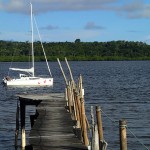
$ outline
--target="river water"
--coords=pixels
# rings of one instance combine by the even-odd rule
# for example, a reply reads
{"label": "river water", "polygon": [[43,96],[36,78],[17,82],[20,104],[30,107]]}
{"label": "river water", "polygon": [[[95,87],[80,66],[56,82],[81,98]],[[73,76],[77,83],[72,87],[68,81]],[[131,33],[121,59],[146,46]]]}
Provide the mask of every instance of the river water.
{"label": "river water", "polygon": [[[127,135],[128,149],[133,150],[145,150],[150,149],[150,61],[72,61],[68,63],[70,64],[75,81],[77,81],[80,74],[83,76],[83,84],[85,91],[85,102],[86,114],[90,123],[90,105],[97,106],[97,105],[101,106],[103,112],[102,116],[104,132],[104,138],[108,145],[107,150],[119,150],[119,120],[123,119],[127,119]],[[5,150],[14,150],[15,124],[15,119],[16,107],[18,99],[17,94],[28,93],[43,93],[60,92],[64,92],[65,83],[60,70],[57,62],[49,62],[52,74],[54,78],[54,86],[45,88],[11,88],[3,87],[3,85],[0,86],[0,149]],[[36,74],[40,75],[45,74],[49,75],[45,67],[46,64],[43,62],[35,62],[36,70]],[[4,76],[8,74],[8,70],[10,63],[0,62],[0,79],[2,80]],[[27,106],[26,116],[31,115],[35,111],[34,107]],[[67,77],[69,80],[69,74],[65,62],[61,62]],[[30,128],[29,123],[29,118],[25,118],[27,119],[26,130],[28,136]],[[13,65],[26,67],[29,63],[14,63]],[[17,74],[13,72],[13,76],[16,76]],[[18,145],[20,145],[20,137],[19,141]]]}

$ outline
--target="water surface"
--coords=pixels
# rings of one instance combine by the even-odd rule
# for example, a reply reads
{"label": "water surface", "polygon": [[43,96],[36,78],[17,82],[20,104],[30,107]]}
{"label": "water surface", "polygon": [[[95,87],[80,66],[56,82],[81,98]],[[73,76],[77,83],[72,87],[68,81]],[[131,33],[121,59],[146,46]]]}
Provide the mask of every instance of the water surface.
{"label": "water surface", "polygon": [[[96,106],[97,105],[101,106],[104,113],[102,115],[104,131],[104,137],[108,144],[108,150],[119,150],[119,127],[118,129],[119,120],[126,119],[127,121],[128,128],[136,135],[138,139],[150,149],[150,61],[77,61],[73,61],[68,63],[70,64],[75,81],[77,81],[80,74],[82,74],[83,78],[83,85],[85,90],[85,94],[86,112],[90,122],[90,105]],[[64,92],[65,83],[57,62],[49,62],[50,66],[54,80],[54,86],[46,88],[7,88],[0,85],[0,122],[1,120],[0,129],[0,149],[7,150],[14,150],[15,124],[15,117],[16,107],[18,99],[15,94],[30,93],[37,93]],[[133,150],[142,150],[147,149],[138,142],[138,140],[127,130],[128,149]],[[36,62],[35,64],[37,68],[36,73],[37,75],[48,74],[44,62]],[[0,63],[0,80],[7,74],[10,63]],[[31,114],[35,111],[34,107],[27,107],[26,117]],[[66,64],[62,62],[66,75],[68,79],[70,78]],[[16,63],[13,65],[20,66],[28,67],[28,63]],[[30,129],[29,122],[29,118],[27,117],[27,125],[26,123],[27,135]],[[17,74],[13,72],[13,76],[17,76]],[[20,144],[20,138],[19,141]]]}

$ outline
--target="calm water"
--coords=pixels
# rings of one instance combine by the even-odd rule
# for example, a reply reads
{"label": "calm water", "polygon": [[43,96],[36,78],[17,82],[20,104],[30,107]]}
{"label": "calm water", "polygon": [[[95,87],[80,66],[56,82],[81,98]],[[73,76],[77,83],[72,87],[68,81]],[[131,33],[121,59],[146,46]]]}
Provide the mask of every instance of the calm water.
{"label": "calm water", "polygon": [[[78,61],[80,62],[68,62],[70,63],[75,80],[77,80],[81,73],[83,77],[83,83],[85,91],[85,95],[86,109],[87,115],[90,122],[90,106],[100,105],[104,112],[102,115],[104,131],[104,137],[108,144],[108,150],[119,150],[119,137],[118,135],[119,131],[118,127],[118,123],[120,119],[127,119],[128,128],[136,135],[138,139],[150,149],[150,61],[105,61],[85,62]],[[65,84],[58,65],[57,62],[51,62],[50,65],[51,69],[54,79],[54,87],[44,88],[8,88],[0,86],[0,128],[0,149],[5,150],[11,150],[15,149],[14,146],[15,124],[15,115],[17,100],[16,94],[27,93],[37,93],[64,92]],[[127,128],[128,149],[133,150],[146,150],[129,131]],[[10,63],[0,63],[0,80],[7,74]],[[45,63],[38,62],[36,65],[37,69],[35,74],[48,74],[45,69]],[[34,112],[34,107],[27,107],[27,115],[28,116]],[[28,63],[15,63],[14,65],[24,66],[28,66]],[[68,71],[64,62],[62,64],[65,70],[67,77],[68,75]],[[27,135],[29,132],[29,118],[27,117]],[[14,76],[17,74],[13,74]],[[19,142],[20,145],[20,139]]]}

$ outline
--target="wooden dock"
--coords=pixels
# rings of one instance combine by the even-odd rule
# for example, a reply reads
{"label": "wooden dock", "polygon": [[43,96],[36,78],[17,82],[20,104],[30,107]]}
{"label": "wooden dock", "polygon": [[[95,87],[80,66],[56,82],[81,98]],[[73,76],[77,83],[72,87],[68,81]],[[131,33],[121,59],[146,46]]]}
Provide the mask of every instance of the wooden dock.
{"label": "wooden dock", "polygon": [[[20,107],[21,137],[21,148],[28,150],[68,150],[97,150],[97,149],[101,150],[107,147],[102,145],[105,143],[100,135],[102,135],[100,130],[102,129],[102,124],[100,119],[98,119],[98,125],[94,123],[94,117],[92,117],[92,138],[91,143],[88,135],[90,134],[91,128],[89,123],[85,112],[85,108],[84,89],[82,83],[82,77],[80,74],[77,85],[74,81],[70,67],[66,58],[65,59],[66,63],[69,70],[71,80],[69,82],[66,77],[60,62],[59,59],[57,59],[65,81],[66,85],[65,94],[58,93],[29,95],[19,95]],[[29,144],[31,145],[26,145],[25,122],[25,117],[26,105],[36,105],[36,111],[35,115],[30,115],[31,125],[31,131],[29,137]],[[18,147],[19,123],[19,106],[17,102],[16,121],[15,144],[16,147]],[[98,109],[97,114],[98,118],[100,118],[100,109]],[[99,130],[96,129],[97,125]]]}
{"label": "wooden dock", "polygon": [[[93,106],[91,106],[91,126],[89,123],[85,111],[84,100],[85,102],[84,95],[84,89],[82,83],[82,76],[80,75],[79,79],[77,84],[75,83],[68,63],[65,58],[70,74],[71,79],[69,82],[66,77],[60,62],[58,58],[58,62],[66,83],[65,94],[59,93],[44,94],[28,95],[19,95],[20,107],[21,136],[21,147],[25,150],[85,150],[102,150],[107,149],[107,143],[104,139],[103,132],[102,119],[101,114],[102,112],[112,121],[102,110],[100,106],[96,106],[96,116],[95,118]],[[35,115],[30,116],[31,125],[31,129],[29,137],[29,145],[26,145],[25,123],[26,105],[36,105],[36,111]],[[120,146],[120,150],[127,150],[127,143],[126,126],[127,128],[126,120],[122,119],[124,120],[119,120],[119,126]],[[19,105],[17,102],[16,121],[15,143],[15,147],[18,147],[19,123]],[[91,134],[91,138],[89,140],[89,134]],[[144,144],[141,145],[148,149]]]}
{"label": "wooden dock", "polygon": [[[37,110],[36,114],[31,120],[33,126],[30,133],[29,138],[29,142],[33,149],[36,150],[41,150],[39,149],[46,150],[86,150],[88,149],[74,133],[73,131],[77,121],[73,121],[70,114],[66,108],[66,103],[64,94],[60,93],[50,93],[52,94],[34,95],[19,95],[21,115],[21,123],[22,133],[26,132],[25,131],[25,109],[26,105],[37,105],[36,110]],[[26,138],[23,134],[22,139]],[[38,116],[37,118],[35,117]]]}

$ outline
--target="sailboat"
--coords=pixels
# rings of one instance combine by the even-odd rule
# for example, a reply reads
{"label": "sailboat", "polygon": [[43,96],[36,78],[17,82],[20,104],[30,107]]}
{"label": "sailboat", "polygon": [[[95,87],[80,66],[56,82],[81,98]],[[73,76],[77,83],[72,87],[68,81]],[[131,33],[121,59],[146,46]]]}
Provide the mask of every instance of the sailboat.
{"label": "sailboat", "polygon": [[[34,59],[34,52],[33,35],[33,18],[32,5],[30,2],[31,10],[31,22],[32,44],[32,67],[28,69],[14,68],[9,68],[9,70],[17,71],[22,72],[24,72],[19,74],[19,78],[15,79],[17,78],[12,78],[8,76],[4,77],[3,82],[6,86],[53,86],[53,77],[52,77],[50,69],[46,56],[42,42],[41,43],[43,51],[45,58],[49,73],[50,73],[50,76],[48,77],[39,77],[35,76]],[[39,31],[38,32],[39,34]],[[39,36],[40,38],[40,35]],[[41,38],[40,39],[41,41]]]}

